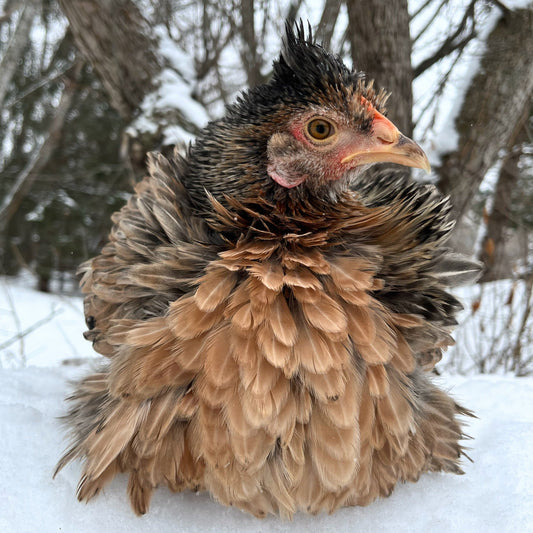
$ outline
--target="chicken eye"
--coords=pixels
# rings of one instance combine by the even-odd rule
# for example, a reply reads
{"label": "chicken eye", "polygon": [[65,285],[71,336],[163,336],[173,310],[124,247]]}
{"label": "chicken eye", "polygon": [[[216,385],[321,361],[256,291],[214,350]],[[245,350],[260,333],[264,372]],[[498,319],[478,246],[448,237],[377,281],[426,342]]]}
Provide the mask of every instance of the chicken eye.
{"label": "chicken eye", "polygon": [[322,119],[313,119],[308,123],[307,127],[307,131],[310,137],[313,139],[321,141],[326,139],[331,136],[334,132],[334,127],[331,123],[326,120]]}

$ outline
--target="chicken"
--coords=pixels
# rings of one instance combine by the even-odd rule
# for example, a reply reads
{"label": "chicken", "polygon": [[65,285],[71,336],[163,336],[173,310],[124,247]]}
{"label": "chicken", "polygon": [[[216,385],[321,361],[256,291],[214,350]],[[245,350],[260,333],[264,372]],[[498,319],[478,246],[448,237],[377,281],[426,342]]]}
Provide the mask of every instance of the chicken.
{"label": "chicken", "polygon": [[398,481],[415,481],[426,471],[460,472],[463,433],[457,416],[471,414],[433,384],[429,372],[452,341],[450,334],[460,304],[445,287],[476,275],[476,266],[451,253],[443,246],[454,224],[448,219],[449,203],[432,186],[416,184],[399,172],[370,173],[367,169],[377,161],[430,169],[425,153],[385,118],[385,94],[323,49],[300,27],[289,29],[269,83],[244,92],[220,120],[210,123],[184,157],[151,156],[148,177],[138,184],[127,205],[113,216],[114,227],[100,255],[81,266],[88,339],[109,362],[76,385],[66,419],[72,435],[71,446],[59,462],[56,473],[75,457],[84,460],[78,499],[89,500],[120,471],[129,473],[128,493],[135,513],[146,513],[154,487],[166,484],[172,491],[207,490],[219,503],[234,505],[259,517],[272,513],[289,518],[296,512],[331,512],[343,506],[364,505],[391,492]]}

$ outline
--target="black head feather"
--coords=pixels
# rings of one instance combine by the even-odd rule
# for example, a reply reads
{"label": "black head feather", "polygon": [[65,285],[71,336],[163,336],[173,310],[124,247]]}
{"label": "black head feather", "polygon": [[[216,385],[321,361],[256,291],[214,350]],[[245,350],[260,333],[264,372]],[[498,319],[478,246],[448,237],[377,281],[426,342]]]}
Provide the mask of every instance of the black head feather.
{"label": "black head feather", "polygon": [[349,69],[343,62],[340,56],[331,54],[320,45],[315,42],[310,25],[306,34],[302,21],[294,29],[290,24],[286,24],[286,31],[279,59],[273,63],[273,72],[272,85],[279,87],[286,87],[300,97],[310,95],[315,97],[319,93],[328,93],[333,90],[360,85],[365,78],[364,73]]}

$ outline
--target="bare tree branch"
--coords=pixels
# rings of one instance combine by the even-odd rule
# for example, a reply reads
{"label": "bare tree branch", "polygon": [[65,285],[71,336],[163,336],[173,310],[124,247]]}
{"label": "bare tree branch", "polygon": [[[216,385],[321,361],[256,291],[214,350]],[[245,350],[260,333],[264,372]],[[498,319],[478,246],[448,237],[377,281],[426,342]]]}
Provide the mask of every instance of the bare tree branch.
{"label": "bare tree branch", "polygon": [[[434,9],[433,14],[415,37],[413,38],[412,42],[413,46],[426,32],[432,25],[438,16],[440,11],[450,0],[442,0],[440,4]],[[431,4],[435,0],[428,0],[423,7],[426,7]],[[417,15],[413,15],[411,19]],[[417,13],[422,10],[422,7]]]}
{"label": "bare tree branch", "polygon": [[0,233],[5,230],[10,220],[17,211],[23,199],[42,170],[50,159],[60,139],[61,133],[67,114],[71,107],[76,90],[76,82],[79,77],[84,63],[80,60],[77,60],[65,82],[65,86],[58,106],[45,139],[38,150],[36,150],[28,162],[3,200],[0,206]]}
{"label": "bare tree branch", "polygon": [[16,69],[20,58],[29,40],[29,35],[32,23],[37,13],[38,7],[40,3],[39,0],[28,0],[24,4],[15,30],[4,54],[0,62],[0,72],[2,73],[0,77],[0,107],[4,101],[11,81]]}
{"label": "bare tree branch", "polygon": [[[414,68],[413,77],[417,77],[436,63],[456,50],[462,49],[476,36],[474,12],[475,4],[477,0],[472,0],[465,12],[461,21],[455,31],[447,37],[438,50],[430,57],[422,61],[418,66]],[[463,33],[468,25],[469,21],[471,22],[471,29],[465,36],[458,41],[457,40]]]}

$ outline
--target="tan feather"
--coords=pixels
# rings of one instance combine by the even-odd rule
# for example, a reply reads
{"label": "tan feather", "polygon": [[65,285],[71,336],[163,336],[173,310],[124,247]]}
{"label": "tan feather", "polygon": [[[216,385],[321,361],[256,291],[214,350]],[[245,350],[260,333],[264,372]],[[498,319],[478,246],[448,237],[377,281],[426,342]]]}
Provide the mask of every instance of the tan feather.
{"label": "tan feather", "polygon": [[223,268],[210,269],[200,280],[200,283],[194,297],[196,304],[201,311],[208,312],[212,312],[227,299],[235,286],[238,279],[237,273],[229,272]]}
{"label": "tan feather", "polygon": [[320,299],[312,303],[301,302],[301,306],[304,315],[309,324],[327,333],[338,333],[345,334],[347,326],[347,318],[342,308],[331,298],[325,294],[322,294]]}
{"label": "tan feather", "polygon": [[333,368],[338,369],[345,367],[350,364],[351,353],[347,346],[346,342],[335,339],[331,339],[328,335],[325,335],[324,338],[328,346],[329,353],[331,358],[333,362]]}
{"label": "tan feather", "polygon": [[369,293],[362,291],[347,291],[339,289],[338,288],[337,292],[344,301],[353,305],[358,306],[362,306],[364,307],[369,306],[372,301],[372,298]]}
{"label": "tan feather", "polygon": [[98,478],[89,478],[85,472],[85,470],[76,489],[78,501],[88,501],[99,493],[103,489],[105,485],[109,483],[120,470],[116,460],[115,460],[104,470]]}
{"label": "tan feather", "polygon": [[362,385],[361,400],[359,412],[359,427],[361,443],[370,442],[373,428],[375,423],[375,401],[370,394],[368,385],[367,383]]}
{"label": "tan feather", "polygon": [[328,454],[325,446],[311,446],[311,454],[313,461],[313,466],[318,475],[323,490],[328,491],[339,491],[348,484],[352,480],[356,473],[357,463],[352,459],[336,459]]}
{"label": "tan feather", "polygon": [[312,271],[304,267],[287,271],[284,276],[283,280],[284,284],[295,289],[311,289],[318,290],[322,289],[322,285],[320,281]]}
{"label": "tan feather", "polygon": [[310,373],[321,374],[325,373],[333,367],[335,362],[331,353],[329,345],[320,331],[312,327],[305,325],[300,331],[299,339],[293,347],[294,355],[304,369]]}
{"label": "tan feather", "polygon": [[243,466],[248,474],[252,475],[264,466],[268,456],[271,452],[275,444],[275,438],[270,435],[262,429],[258,429],[254,433],[250,433],[246,435],[242,435],[238,433],[231,433],[230,437],[231,443],[235,458],[241,466]]}
{"label": "tan feather", "polygon": [[293,490],[300,484],[304,473],[304,464],[305,458],[302,450],[301,462],[295,459],[287,446],[281,448],[281,463],[284,469],[284,474],[288,481],[293,486]]}
{"label": "tan feather", "polygon": [[292,288],[292,292],[294,296],[299,302],[312,303],[317,302],[321,297],[322,291],[318,289],[310,288],[304,288],[296,286]]}
{"label": "tan feather", "polygon": [[370,365],[375,365],[388,363],[392,358],[393,354],[393,350],[388,337],[383,337],[381,332],[374,340],[372,344],[356,344],[357,350],[363,359]]}
{"label": "tan feather", "polygon": [[231,318],[232,325],[240,329],[245,331],[251,329],[254,323],[253,318],[252,311],[252,307],[250,303],[245,303],[239,308],[234,313]]}
{"label": "tan feather", "polygon": [[239,373],[239,369],[232,355],[231,347],[227,341],[228,330],[227,326],[215,331],[209,338],[205,352],[204,373],[207,379],[214,385],[221,388],[226,388],[237,383]]}
{"label": "tan feather", "polygon": [[141,441],[153,441],[162,438],[167,432],[171,424],[175,421],[176,415],[174,411],[174,407],[178,399],[176,395],[172,393],[167,393],[151,400],[149,410],[145,420],[140,426],[136,437]]}
{"label": "tan feather", "polygon": [[280,264],[270,261],[265,263],[255,263],[247,270],[252,274],[258,278],[268,289],[278,292],[282,289],[284,281],[284,274]]}
{"label": "tan feather", "polygon": [[255,364],[256,360],[260,356],[256,338],[254,334],[249,332],[243,332],[239,330],[238,332],[233,331],[229,338],[232,349],[233,356],[239,365],[251,365]]}
{"label": "tan feather", "polygon": [[290,439],[287,443],[283,450],[285,453],[290,454],[295,463],[302,466],[305,465],[306,460],[305,456],[306,446],[305,433],[305,429],[302,423],[297,423],[295,426]]}
{"label": "tan feather", "polygon": [[323,413],[330,423],[339,428],[346,429],[357,425],[359,414],[362,390],[362,379],[353,372],[345,372],[346,382],[346,386],[344,392],[336,399],[330,400],[327,402],[318,402],[318,407]]}
{"label": "tan feather", "polygon": [[286,346],[293,346],[298,336],[298,331],[293,317],[284,296],[279,294],[268,309],[268,320],[271,328],[277,340]]}
{"label": "tan feather", "polygon": [[281,410],[286,400],[289,393],[290,387],[288,380],[281,375],[274,387],[266,394],[262,396],[258,396],[254,395],[248,390],[241,388],[240,392],[244,415],[248,422],[254,427],[265,427]]}
{"label": "tan feather", "polygon": [[87,460],[86,471],[89,479],[96,479],[103,473],[129,443],[141,424],[145,419],[150,408],[150,402],[144,402],[140,405],[131,401],[121,401],[117,406],[112,415],[107,418],[104,425],[93,430],[87,441]]}
{"label": "tan feather", "polygon": [[155,487],[146,482],[135,470],[130,475],[128,485],[128,490],[127,490],[130,500],[133,509],[137,515],[144,515],[148,510],[152,494]]}
{"label": "tan feather", "polygon": [[292,352],[292,348],[281,342],[273,334],[270,328],[262,326],[257,329],[257,341],[261,349],[262,353],[268,362],[275,367],[280,368],[285,368],[291,358],[293,357]]}
{"label": "tan feather", "polygon": [[237,433],[242,436],[253,435],[257,434],[258,428],[256,427],[252,427],[244,415],[243,410],[243,406],[238,396],[239,395],[234,395],[230,401],[224,406],[225,419],[227,420],[229,429],[232,434]]}
{"label": "tan feather", "polygon": [[319,448],[323,448],[325,453],[332,458],[338,460],[352,460],[355,464],[358,460],[359,454],[359,436],[355,424],[345,428],[341,428],[331,423],[327,416],[320,410],[315,409],[309,424],[306,429],[307,433],[308,441],[312,455]]}
{"label": "tan feather", "polygon": [[321,402],[335,401],[344,394],[346,385],[346,377],[343,371],[333,369],[324,374],[317,374],[309,372],[302,373],[302,377],[307,388],[309,388],[313,395],[315,397]]}
{"label": "tan feather", "polygon": [[[310,420],[312,409],[312,405],[311,396],[309,392],[306,388],[302,387],[298,387],[293,393],[296,401],[296,420],[301,424],[307,424]],[[319,375],[315,375],[312,377],[316,377]]]}
{"label": "tan feather", "polygon": [[328,274],[330,271],[329,263],[324,258],[323,254],[316,249],[309,248],[304,251],[285,251],[282,257],[282,264],[290,269],[298,268],[302,265],[307,267],[318,274]]}
{"label": "tan feather", "polygon": [[205,359],[205,354],[208,344],[208,337],[204,335],[198,337],[176,343],[176,351],[175,356],[178,363],[184,370],[197,373],[203,367]]}
{"label": "tan feather", "polygon": [[422,326],[424,322],[423,318],[417,315],[411,314],[392,313],[391,316],[391,322],[395,325],[399,327],[408,328],[414,328]]}
{"label": "tan feather", "polygon": [[296,401],[293,394],[289,394],[285,403],[279,413],[266,427],[266,429],[272,436],[279,437],[281,446],[285,447],[292,437],[295,428],[296,420]]}
{"label": "tan feather", "polygon": [[199,398],[208,405],[213,408],[220,408],[230,400],[237,391],[237,383],[233,383],[226,388],[222,388],[214,384],[203,376],[201,375],[195,379],[195,388]]}
{"label": "tan feather", "polygon": [[244,389],[240,395],[243,407],[243,414],[248,423],[254,428],[259,428],[264,427],[271,422],[276,414],[275,407],[270,393],[260,396],[253,395],[250,391]]}
{"label": "tan feather", "polygon": [[376,401],[376,413],[382,425],[390,432],[396,435],[406,435],[413,426],[413,411],[406,397],[406,392],[400,384],[395,379],[393,382],[389,375],[390,383],[390,391],[388,395]]}
{"label": "tan feather", "polygon": [[215,468],[222,468],[226,465],[231,462],[233,454],[230,444],[228,432],[226,427],[223,422],[223,413],[222,409],[213,409],[201,401],[199,411],[199,422],[202,439],[201,440],[202,453],[203,457],[209,464]]}
{"label": "tan feather", "polygon": [[179,418],[186,419],[191,418],[196,412],[198,409],[198,398],[195,389],[191,388],[188,392],[183,395],[176,403],[175,408],[177,414]]}
{"label": "tan feather", "polygon": [[219,255],[221,258],[229,260],[238,260],[250,257],[254,259],[268,259],[276,250],[279,245],[275,242],[253,241],[254,242],[249,242],[243,245],[239,245],[231,249],[223,251]]}
{"label": "tan feather", "polygon": [[280,375],[275,386],[271,389],[270,394],[275,408],[276,414],[280,414],[279,413],[285,404],[287,398],[291,391],[291,384],[289,380],[284,377],[286,376]]}
{"label": "tan feather", "polygon": [[[117,339],[118,342],[140,347],[157,347],[172,341],[173,337],[170,333],[168,326],[164,317],[150,319],[142,322],[134,321],[128,321],[123,324],[124,332],[124,338]],[[121,324],[119,324],[113,328],[111,335],[119,333]]]}
{"label": "tan feather", "polygon": [[385,444],[387,440],[386,435],[382,426],[378,419],[372,429],[371,435],[370,442],[371,447],[375,450],[381,450]]}
{"label": "tan feather", "polygon": [[400,332],[397,332],[396,337],[396,350],[394,350],[392,360],[391,358],[391,363],[398,371],[409,374],[415,369],[416,363],[413,352],[411,348],[405,339],[404,335]]}
{"label": "tan feather", "polygon": [[242,365],[239,367],[240,379],[244,389],[248,390],[253,394],[257,396],[263,396],[269,392],[274,386],[281,375],[281,371],[277,368],[272,366],[267,360],[261,357],[257,357],[254,365]]}
{"label": "tan feather", "polygon": [[275,495],[276,501],[279,507],[279,512],[282,517],[291,518],[296,511],[296,506],[289,481],[286,477],[284,470],[278,461],[274,462],[270,462],[265,466],[263,482],[265,487],[271,494]]}
{"label": "tan feather", "polygon": [[194,296],[187,297],[183,297],[171,303],[169,307],[168,318],[169,326],[176,337],[186,340],[192,339],[210,330],[223,319],[222,314],[216,312],[206,313],[197,307]]}
{"label": "tan feather", "polygon": [[275,291],[269,288],[256,278],[249,277],[245,285],[248,292],[248,297],[254,306],[261,307],[274,302],[279,294],[279,291]]}
{"label": "tan feather", "polygon": [[157,453],[153,455],[154,462],[153,463],[152,471],[149,475],[150,483],[155,486],[159,485],[164,479],[170,488],[175,487],[179,485],[184,486],[186,481],[181,477],[180,465],[184,449],[184,426],[178,423],[172,427],[170,431],[161,441],[161,445]]}
{"label": "tan feather", "polygon": [[358,258],[346,257],[339,257],[330,263],[331,272],[330,273],[332,279],[339,289],[346,291],[351,291],[370,290],[374,274],[374,270],[369,266],[368,262]]}
{"label": "tan feather", "polygon": [[180,365],[171,350],[171,346],[166,346],[158,349],[154,349],[144,356],[144,358],[139,358],[137,365],[140,367],[137,369],[132,365],[135,374],[129,385],[134,394],[136,390],[145,394],[150,393],[155,394],[166,387],[171,386],[179,386],[189,382],[194,377],[194,373]]}
{"label": "tan feather", "polygon": [[[301,481],[296,490],[295,498],[299,508],[308,513],[316,513],[320,511],[320,502],[324,493],[324,489],[322,486],[317,473],[314,468],[304,468]],[[311,460],[308,456],[307,463],[311,466]]]}
{"label": "tan feather", "polygon": [[235,312],[242,306],[250,302],[250,296],[248,283],[249,282],[245,281],[238,284],[230,295],[228,299],[224,313],[225,318],[232,318]]}
{"label": "tan feather", "polygon": [[383,397],[389,393],[389,382],[388,375],[386,369],[383,365],[380,364],[376,365],[371,365],[367,366],[366,373],[367,378],[369,387],[370,394],[374,397]]}
{"label": "tan feather", "polygon": [[428,454],[427,449],[423,443],[422,444],[416,434],[411,440],[400,463],[401,473],[402,478],[413,482],[418,480],[421,472],[424,470],[424,466]]}
{"label": "tan feather", "polygon": [[185,428],[184,439],[184,448],[180,463],[179,470],[180,474],[189,488],[200,488],[204,487],[205,477],[204,479],[205,464],[204,460],[193,456],[190,445],[192,441],[193,426],[191,424]]}
{"label": "tan feather", "polygon": [[369,307],[357,306],[352,305],[346,308],[346,313],[348,317],[348,328],[350,336],[353,341],[357,346],[364,345],[370,345],[376,340],[376,329],[375,314]]}

